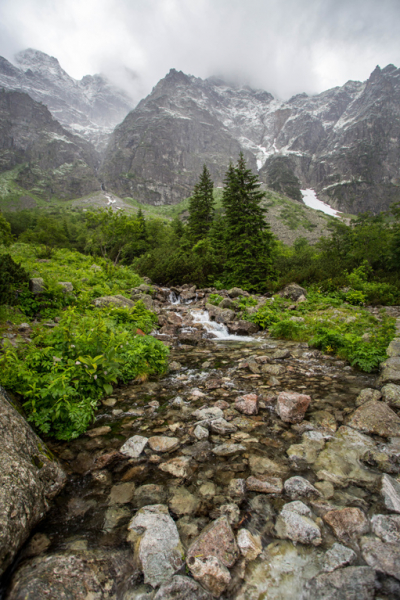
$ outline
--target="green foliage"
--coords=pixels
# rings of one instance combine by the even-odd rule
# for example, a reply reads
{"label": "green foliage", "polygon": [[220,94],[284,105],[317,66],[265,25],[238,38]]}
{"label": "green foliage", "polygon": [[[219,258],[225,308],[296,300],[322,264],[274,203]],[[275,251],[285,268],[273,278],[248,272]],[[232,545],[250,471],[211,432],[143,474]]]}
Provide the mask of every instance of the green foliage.
{"label": "green foliage", "polygon": [[209,303],[213,305],[218,306],[224,298],[225,297],[218,295],[220,294],[210,294],[208,299]]}
{"label": "green foliage", "polygon": [[0,245],[9,246],[12,242],[12,238],[11,227],[7,220],[4,217],[0,211]]}
{"label": "green foliage", "polygon": [[0,257],[0,305],[10,304],[11,305],[16,303],[17,297],[17,288],[21,285],[26,284],[29,280],[29,275],[21,265],[14,262],[10,254],[2,254]]}
{"label": "green foliage", "polygon": [[302,197],[300,189],[300,184],[299,180],[294,173],[294,167],[289,157],[277,156],[268,161],[267,170],[267,176],[268,186],[272,189],[300,202],[302,201]]}
{"label": "green foliage", "polygon": [[65,311],[58,326],[49,332],[41,330],[34,336],[31,344],[17,350],[9,344],[0,359],[0,367],[2,371],[2,386],[22,395],[25,399],[24,407],[29,418],[42,433],[53,435],[59,439],[71,439],[83,433],[91,423],[98,400],[103,396],[112,392],[112,386],[119,380],[125,382],[135,378],[165,372],[168,349],[160,342],[151,337],[135,335],[138,325],[149,329],[154,318],[140,303],[130,314],[126,309],[106,310],[93,310],[81,315],[72,307]]}
{"label": "green foliage", "polygon": [[266,193],[259,191],[260,184],[256,176],[246,166],[244,158],[241,154],[236,167],[231,164],[226,174],[225,178],[222,203],[225,210],[224,223],[225,227],[226,261],[224,267],[223,279],[228,286],[240,285],[245,289],[254,289],[261,290],[266,288],[266,280],[272,275],[272,251],[274,247],[274,238],[265,220],[264,211],[260,205]]}
{"label": "green foliage", "polygon": [[204,165],[202,173],[197,184],[195,185],[192,197],[190,198],[188,227],[191,241],[195,243],[207,236],[213,220],[214,214],[213,183],[206,165]]}
{"label": "green foliage", "polygon": [[348,303],[352,305],[362,305],[365,303],[366,297],[361,291],[355,290],[351,290],[345,294],[345,298]]}

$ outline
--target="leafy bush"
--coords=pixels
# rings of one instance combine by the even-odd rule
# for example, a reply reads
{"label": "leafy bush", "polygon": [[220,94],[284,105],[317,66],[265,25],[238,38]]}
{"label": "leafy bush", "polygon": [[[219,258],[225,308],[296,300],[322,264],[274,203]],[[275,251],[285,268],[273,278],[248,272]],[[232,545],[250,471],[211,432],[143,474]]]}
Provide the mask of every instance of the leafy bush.
{"label": "leafy bush", "polygon": [[0,305],[10,304],[15,304],[17,299],[16,287],[25,284],[29,281],[29,275],[21,265],[16,263],[9,254],[0,255]]}
{"label": "leafy bush", "polygon": [[218,294],[210,294],[208,300],[210,304],[217,306],[221,303],[224,298]]}
{"label": "leafy bush", "polygon": [[350,290],[350,291],[346,293],[345,298],[348,303],[352,305],[361,305],[365,303],[366,298],[365,294],[360,291],[356,290]]}
{"label": "leafy bush", "polygon": [[[118,309],[113,317],[113,311],[92,311],[80,316],[75,307],[66,310],[58,326],[50,332],[40,331],[35,335],[31,344],[18,350],[9,345],[1,356],[2,384],[7,388],[22,395],[25,399],[24,407],[30,420],[42,433],[54,435],[59,439],[72,439],[84,432],[92,420],[98,400],[104,395],[112,392],[112,385],[119,380],[126,382],[135,378],[161,373],[166,369],[167,347],[153,338],[135,335],[137,324],[147,329],[155,318],[146,314],[140,304],[131,316]],[[132,330],[126,328],[126,324],[133,325]]]}

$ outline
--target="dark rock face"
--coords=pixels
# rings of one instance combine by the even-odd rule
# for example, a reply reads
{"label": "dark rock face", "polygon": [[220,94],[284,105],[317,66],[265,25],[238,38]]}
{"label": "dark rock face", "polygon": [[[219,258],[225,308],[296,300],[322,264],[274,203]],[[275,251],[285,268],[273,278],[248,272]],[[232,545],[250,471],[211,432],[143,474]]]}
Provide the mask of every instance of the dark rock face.
{"label": "dark rock face", "polygon": [[0,386],[0,437],[1,441],[0,452],[0,576],[11,563],[18,550],[28,537],[31,530],[40,520],[48,510],[50,500],[61,490],[67,478],[56,460],[52,459],[46,447],[20,414],[9,403],[4,392]]}
{"label": "dark rock face", "polygon": [[[232,87],[216,79],[203,80],[172,70],[115,130],[105,155],[102,171],[103,178],[116,192],[134,197],[146,203],[165,204],[178,202],[190,194],[204,163],[208,165],[216,185],[221,185],[230,160],[236,160],[239,151],[243,150],[252,170],[258,169],[261,180],[300,200],[297,177],[302,188],[314,188],[319,197],[339,209],[356,213],[368,210],[379,212],[400,198],[400,181],[398,177],[399,154],[400,70],[390,65],[382,70],[378,67],[366,83],[350,81],[344,85],[311,97],[301,93],[286,102],[277,101],[268,93],[246,87]],[[282,164],[275,161],[283,157]]]}
{"label": "dark rock face", "polygon": [[61,67],[57,59],[35,49],[27,49],[17,54],[15,58],[17,67],[0,56],[0,88],[21,91],[29,94],[33,99],[46,105],[55,118],[65,127],[71,131],[80,135],[95,145],[98,150],[103,149],[108,141],[108,137],[117,123],[121,121],[133,107],[134,103],[126,93],[112,85],[106,78],[100,75],[87,75],[78,81],[69,76]]}
{"label": "dark rock face", "polygon": [[3,90],[0,94],[0,173],[20,166],[15,182],[29,190],[34,188],[35,194],[47,198],[54,196],[67,199],[84,195],[99,188],[95,173],[98,161],[97,154],[90,144],[66,131],[51,115],[46,107],[31,99],[27,94],[18,92],[7,92]]}

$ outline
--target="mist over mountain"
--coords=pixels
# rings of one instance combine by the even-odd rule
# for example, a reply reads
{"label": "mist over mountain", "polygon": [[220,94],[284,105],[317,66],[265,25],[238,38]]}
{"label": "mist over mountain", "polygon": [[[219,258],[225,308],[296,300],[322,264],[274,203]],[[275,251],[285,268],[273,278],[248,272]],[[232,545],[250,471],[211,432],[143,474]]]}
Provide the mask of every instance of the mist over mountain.
{"label": "mist over mountain", "polygon": [[150,204],[174,204],[189,196],[204,164],[208,166],[216,185],[221,187],[228,164],[242,151],[249,165],[264,183],[300,201],[299,188],[313,188],[320,199],[345,212],[358,213],[369,210],[375,213],[388,208],[392,202],[400,200],[400,154],[399,147],[400,125],[400,70],[392,65],[376,68],[366,82],[351,81],[317,95],[298,94],[287,101],[277,100],[268,92],[214,78],[202,79],[172,69],[133,110],[128,96],[99,75],[83,77],[80,81],[74,80],[61,68],[57,59],[32,49],[18,53],[15,66],[4,58],[0,58],[0,88],[23,91],[36,101],[42,102],[65,128],[92,143],[95,160],[87,161],[96,174],[98,188],[103,183],[111,192]]}

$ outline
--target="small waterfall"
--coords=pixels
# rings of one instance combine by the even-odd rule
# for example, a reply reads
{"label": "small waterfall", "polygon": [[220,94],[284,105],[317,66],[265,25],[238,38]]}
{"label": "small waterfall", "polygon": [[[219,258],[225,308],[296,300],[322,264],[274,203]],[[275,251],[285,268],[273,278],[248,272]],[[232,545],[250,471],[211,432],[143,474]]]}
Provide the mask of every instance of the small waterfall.
{"label": "small waterfall", "polygon": [[193,318],[193,323],[201,324],[206,331],[213,334],[216,338],[220,340],[243,341],[254,341],[254,338],[247,336],[241,336],[229,334],[228,329],[225,324],[219,323],[215,321],[211,321],[208,311],[200,310],[196,310],[191,313]]}
{"label": "small waterfall", "polygon": [[178,296],[175,292],[171,291],[169,295],[169,302],[174,305],[182,304],[181,303],[181,299],[179,294]]}

